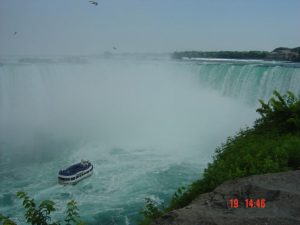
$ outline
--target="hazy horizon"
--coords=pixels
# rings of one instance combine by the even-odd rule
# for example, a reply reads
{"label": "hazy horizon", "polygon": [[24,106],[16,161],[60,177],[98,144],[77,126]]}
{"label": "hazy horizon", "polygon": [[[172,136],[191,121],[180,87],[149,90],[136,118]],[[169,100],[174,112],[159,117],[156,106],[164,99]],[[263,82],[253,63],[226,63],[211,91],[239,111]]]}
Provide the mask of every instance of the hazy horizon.
{"label": "hazy horizon", "polygon": [[167,0],[163,1],[155,0],[151,1],[139,0],[122,1],[118,0],[98,0],[98,6],[91,5],[87,0],[67,1],[56,0],[46,1],[29,0],[25,1],[17,0],[1,0],[0,5],[0,43],[1,55],[18,54],[22,55],[31,54],[42,54],[46,55],[57,54],[96,54],[108,51],[120,53],[169,53],[174,51],[193,50],[213,51],[222,50],[266,50],[270,51],[277,47],[296,47],[300,45],[300,30],[296,28],[299,20],[300,1],[292,0],[282,2],[267,0],[262,2],[258,0],[250,1],[209,1],[201,0],[179,1]]}
{"label": "hazy horizon", "polygon": [[[85,0],[0,0],[0,202],[0,212],[20,225],[24,225],[24,211],[16,195],[19,190],[24,191],[38,202],[48,199],[55,201],[56,212],[50,215],[53,222],[61,219],[68,201],[74,199],[78,204],[81,219],[91,225],[105,224],[124,225],[136,225],[142,216],[140,212],[145,208],[145,199],[150,199],[162,206],[167,206],[179,187],[186,187],[201,178],[208,164],[215,159],[214,155],[229,141],[253,125],[260,114],[255,110],[260,107],[259,99],[267,102],[276,90],[283,95],[289,90],[300,97],[300,64],[281,61],[241,60],[173,60],[166,57],[96,57],[107,51],[118,54],[126,53],[170,53],[174,51],[191,50],[215,51],[220,50],[272,50],[277,47],[300,47],[300,32],[298,28],[300,1],[242,0],[97,0],[98,7]],[[75,185],[63,186],[58,183],[58,171],[80,162],[81,158],[93,162],[93,175]],[[294,143],[294,139],[279,139],[279,154],[286,144]],[[272,170],[276,162],[264,160],[266,165],[260,168]],[[244,170],[241,163],[236,169]]]}

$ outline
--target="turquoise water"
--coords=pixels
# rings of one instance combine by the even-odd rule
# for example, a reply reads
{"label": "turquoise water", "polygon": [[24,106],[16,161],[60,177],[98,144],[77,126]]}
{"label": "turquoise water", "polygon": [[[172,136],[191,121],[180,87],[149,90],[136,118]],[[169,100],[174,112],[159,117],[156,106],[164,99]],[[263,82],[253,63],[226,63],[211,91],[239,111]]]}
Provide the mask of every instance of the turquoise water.
{"label": "turquoise water", "polygon": [[[245,125],[251,125],[257,116],[255,112],[257,98],[269,99],[274,89],[282,91],[290,90],[300,94],[300,70],[297,64],[252,62],[179,62],[166,59],[142,59],[115,58],[109,59],[84,57],[67,60],[53,57],[46,60],[7,58],[0,59],[0,212],[11,217],[20,224],[24,224],[21,203],[15,196],[16,191],[26,191],[37,200],[50,198],[56,203],[57,211],[53,217],[60,218],[65,209],[66,202],[74,198],[78,203],[82,217],[90,224],[135,224],[140,217],[139,212],[144,205],[144,198],[149,197],[161,204],[167,204],[176,189],[200,177],[203,170],[217,146]],[[57,171],[81,160],[88,159],[94,164],[94,175],[73,186],[62,186],[57,184]]]}

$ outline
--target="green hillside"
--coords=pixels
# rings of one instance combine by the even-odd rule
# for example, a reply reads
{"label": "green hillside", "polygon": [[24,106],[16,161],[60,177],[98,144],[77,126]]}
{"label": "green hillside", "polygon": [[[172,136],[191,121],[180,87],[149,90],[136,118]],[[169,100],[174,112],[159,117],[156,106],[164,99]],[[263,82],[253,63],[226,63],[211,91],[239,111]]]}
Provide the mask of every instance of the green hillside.
{"label": "green hillside", "polygon": [[274,91],[274,95],[267,104],[260,100],[261,106],[257,111],[260,115],[260,118],[256,120],[253,127],[240,130],[234,137],[229,137],[226,142],[217,148],[212,162],[208,164],[201,178],[185,188],[179,188],[173,197],[168,207],[161,208],[154,202],[147,199],[147,204],[143,212],[145,218],[140,224],[148,224],[154,219],[172,210],[184,207],[202,193],[210,192],[225,181],[257,174],[270,173],[298,169],[300,166],[300,100],[295,97],[293,93],[289,92],[285,95],[281,96],[278,92]]}

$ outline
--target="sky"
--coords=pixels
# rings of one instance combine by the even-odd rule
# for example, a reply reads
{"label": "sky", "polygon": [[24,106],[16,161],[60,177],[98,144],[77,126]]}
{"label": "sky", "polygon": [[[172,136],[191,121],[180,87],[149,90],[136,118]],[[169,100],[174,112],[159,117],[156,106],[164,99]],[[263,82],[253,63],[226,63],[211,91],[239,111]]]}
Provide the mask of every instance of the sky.
{"label": "sky", "polygon": [[[60,54],[98,54],[107,51],[115,51],[121,53],[149,52],[154,53],[163,53],[186,50],[214,51],[219,50],[265,50],[270,51],[279,46],[290,47],[300,46],[300,31],[299,27],[300,15],[300,0],[274,0],[163,0],[98,0],[98,6],[91,5],[88,0],[0,0],[0,55],[29,54],[47,55]],[[117,50],[112,49],[115,45]]]}

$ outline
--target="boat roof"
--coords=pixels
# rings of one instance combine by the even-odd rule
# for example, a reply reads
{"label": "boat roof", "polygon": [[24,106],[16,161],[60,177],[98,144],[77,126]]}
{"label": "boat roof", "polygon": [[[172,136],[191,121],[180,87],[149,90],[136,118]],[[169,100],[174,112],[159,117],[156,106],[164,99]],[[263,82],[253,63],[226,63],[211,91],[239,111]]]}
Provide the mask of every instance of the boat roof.
{"label": "boat roof", "polygon": [[59,173],[59,175],[70,176],[68,175],[73,175],[81,171],[88,169],[91,165],[91,163],[89,162],[80,162],[82,163],[78,163],[71,166],[64,170],[60,170]]}

